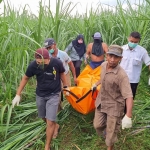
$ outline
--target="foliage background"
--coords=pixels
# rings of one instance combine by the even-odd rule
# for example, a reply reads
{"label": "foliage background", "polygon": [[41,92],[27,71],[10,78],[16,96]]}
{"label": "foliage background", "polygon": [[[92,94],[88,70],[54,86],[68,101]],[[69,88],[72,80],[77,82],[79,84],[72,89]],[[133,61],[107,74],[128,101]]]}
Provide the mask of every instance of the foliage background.
{"label": "foliage background", "polygon": [[[37,111],[35,103],[35,78],[31,79],[22,93],[22,101],[19,106],[12,110],[11,102],[14,97],[20,81],[30,61],[34,59],[34,50],[43,46],[43,41],[48,37],[53,37],[57,42],[58,47],[63,50],[69,43],[73,39],[80,33],[84,35],[86,44],[93,40],[91,37],[95,32],[99,31],[103,37],[103,41],[109,45],[114,44],[122,45],[127,43],[127,38],[131,31],[137,31],[141,33],[142,37],[140,44],[147,49],[148,53],[150,53],[150,5],[150,1],[146,0],[142,5],[137,5],[136,9],[132,7],[129,1],[126,1],[128,5],[128,9],[123,9],[120,1],[114,10],[110,9],[103,9],[102,4],[98,5],[96,10],[91,9],[91,10],[83,15],[76,14],[75,16],[71,16],[70,13],[75,7],[70,3],[64,6],[62,1],[56,0],[56,11],[53,15],[49,6],[42,6],[42,3],[39,4],[39,14],[36,16],[26,11],[26,6],[24,7],[22,15],[9,6],[9,3],[5,2],[4,11],[0,17],[0,88],[0,150],[10,150],[35,149],[39,150],[43,149],[45,140],[45,124],[37,118]],[[58,121],[61,125],[62,129],[58,138],[53,141],[53,148],[61,150],[91,150],[106,149],[104,141],[96,135],[95,131],[92,124],[93,117],[93,113],[86,116],[77,113],[65,100],[64,105],[64,110],[58,114]],[[150,97],[149,99],[150,89],[147,83],[149,73],[147,68],[143,65],[141,80],[138,89],[137,95],[135,99],[134,111],[133,122],[134,120],[133,128],[125,131],[121,131],[119,135],[119,141],[116,143],[115,148],[121,150],[149,150],[150,148],[149,140],[150,136],[149,126],[150,122]]]}

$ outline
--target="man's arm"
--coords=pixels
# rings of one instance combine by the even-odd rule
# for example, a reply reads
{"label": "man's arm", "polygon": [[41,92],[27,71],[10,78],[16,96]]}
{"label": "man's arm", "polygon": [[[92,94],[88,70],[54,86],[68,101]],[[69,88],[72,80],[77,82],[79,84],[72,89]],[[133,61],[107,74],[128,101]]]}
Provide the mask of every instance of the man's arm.
{"label": "man's arm", "polygon": [[92,45],[91,47],[91,43],[87,45],[86,52],[84,58],[84,63],[87,64],[87,59],[91,58],[90,57],[91,49]]}
{"label": "man's arm", "polygon": [[18,106],[21,98],[20,97],[21,93],[29,79],[29,77],[28,77],[25,75],[24,75],[17,90],[15,98],[12,100],[12,107],[13,109],[16,104]]}
{"label": "man's arm", "polygon": [[91,44],[92,43],[88,44],[86,51],[86,57],[85,55],[86,59],[90,59],[89,58],[91,51]]}
{"label": "man's arm", "polygon": [[99,80],[95,83],[95,86],[97,86],[101,84],[101,79]]}
{"label": "man's arm", "polygon": [[132,114],[133,102],[133,98],[131,97],[129,98],[127,98],[126,101],[126,107],[127,111],[126,109],[126,115],[130,118],[132,118]]}
{"label": "man's arm", "polygon": [[28,77],[25,75],[24,75],[17,90],[16,96],[17,95],[19,95],[20,96],[22,91],[27,83],[29,79],[29,77]]}
{"label": "man's arm", "polygon": [[109,52],[108,51],[108,47],[106,43],[102,43],[102,46],[105,53]]}
{"label": "man's arm", "polygon": [[130,119],[132,117],[132,113],[133,101],[133,96],[131,88],[128,77],[127,76],[126,74],[123,78],[123,76],[120,77],[121,79],[119,83],[121,93],[124,99],[126,99],[126,107],[127,111],[126,109],[126,114]]}
{"label": "man's arm", "polygon": [[60,73],[60,77],[62,81],[63,85],[63,86],[67,86],[66,77],[64,73]]}

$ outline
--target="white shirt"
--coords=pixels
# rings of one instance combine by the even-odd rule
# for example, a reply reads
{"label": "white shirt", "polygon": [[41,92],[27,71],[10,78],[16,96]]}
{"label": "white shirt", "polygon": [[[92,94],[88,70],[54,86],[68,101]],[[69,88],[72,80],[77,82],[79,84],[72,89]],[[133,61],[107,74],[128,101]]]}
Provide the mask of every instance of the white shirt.
{"label": "white shirt", "polygon": [[61,60],[65,69],[65,73],[66,75],[69,71],[69,67],[68,64],[71,60],[71,59],[66,52],[62,51],[58,49],[58,51],[57,58]]}
{"label": "white shirt", "polygon": [[120,64],[121,66],[126,72],[129,78],[130,83],[138,83],[140,79],[141,69],[142,71],[142,65],[144,62],[146,66],[150,65],[150,58],[146,50],[146,49],[139,45],[138,45],[132,50],[129,49],[128,44],[123,46],[122,45],[123,51],[123,57]]}

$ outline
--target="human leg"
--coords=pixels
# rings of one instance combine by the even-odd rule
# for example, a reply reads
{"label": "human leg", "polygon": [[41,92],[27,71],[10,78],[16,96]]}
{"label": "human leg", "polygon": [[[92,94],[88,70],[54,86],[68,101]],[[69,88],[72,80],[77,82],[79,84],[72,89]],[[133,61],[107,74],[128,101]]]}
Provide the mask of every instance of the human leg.
{"label": "human leg", "polygon": [[117,138],[117,133],[119,132],[121,124],[121,117],[118,117],[107,115],[107,121],[106,134],[107,132],[106,136],[106,140],[105,141],[107,146],[107,150],[113,150],[114,144],[118,139]]}
{"label": "human leg", "polygon": [[97,109],[96,107],[95,113],[94,120],[93,124],[96,131],[98,135],[103,135],[103,132],[106,127],[106,122],[107,118],[106,114],[101,112],[100,109],[100,105]]}
{"label": "human leg", "polygon": [[50,95],[52,96],[46,97],[47,102],[46,103],[46,117],[45,115],[47,125],[46,132],[46,143],[45,147],[46,149],[44,150],[47,150],[48,146],[49,147],[53,136],[55,135],[56,138],[57,129],[58,131],[59,126],[56,122],[56,118],[58,109],[58,106],[60,98],[60,93],[57,93],[55,94]]}
{"label": "human leg", "polygon": [[50,144],[52,139],[52,135],[53,136],[56,124],[54,121],[49,121],[51,120],[46,119],[47,126],[46,129],[46,139],[45,150],[49,150],[50,148]]}
{"label": "human leg", "polygon": [[80,74],[80,69],[82,62],[83,61],[79,60],[77,61],[73,61],[73,62],[75,69],[76,73],[76,77],[78,77]]}
{"label": "human leg", "polygon": [[133,100],[135,97],[137,88],[138,84],[139,83],[130,83],[133,95]]}
{"label": "human leg", "polygon": [[[133,101],[135,97],[138,84],[139,83],[130,83],[131,88],[133,96]],[[126,104],[125,102],[125,107],[124,112],[126,115]]]}

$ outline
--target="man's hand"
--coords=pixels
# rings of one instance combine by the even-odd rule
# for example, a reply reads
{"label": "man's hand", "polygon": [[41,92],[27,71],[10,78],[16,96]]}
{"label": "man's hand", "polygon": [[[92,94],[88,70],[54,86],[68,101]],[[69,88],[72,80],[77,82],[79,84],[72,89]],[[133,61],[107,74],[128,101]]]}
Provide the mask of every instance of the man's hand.
{"label": "man's hand", "polygon": [[85,57],[86,60],[89,59],[89,55],[87,53]]}
{"label": "man's hand", "polygon": [[133,127],[132,126],[132,122],[131,118],[129,118],[126,114],[122,120],[122,129],[129,128]]}
{"label": "man's hand", "polygon": [[20,97],[19,95],[16,95],[14,99],[12,101],[12,107],[13,109],[16,104],[18,106],[21,98]]}
{"label": "man's hand", "polygon": [[91,88],[92,91],[96,90],[97,86],[96,84],[93,84]]}
{"label": "man's hand", "polygon": [[63,89],[66,90],[68,90],[64,92],[66,93],[63,93],[67,96],[69,96],[70,95],[68,91],[69,91],[71,90],[66,86],[63,86]]}
{"label": "man's hand", "polygon": [[85,58],[84,63],[86,66],[87,64],[87,60]]}
{"label": "man's hand", "polygon": [[74,77],[74,84],[77,85],[78,83],[78,81],[76,77]]}

